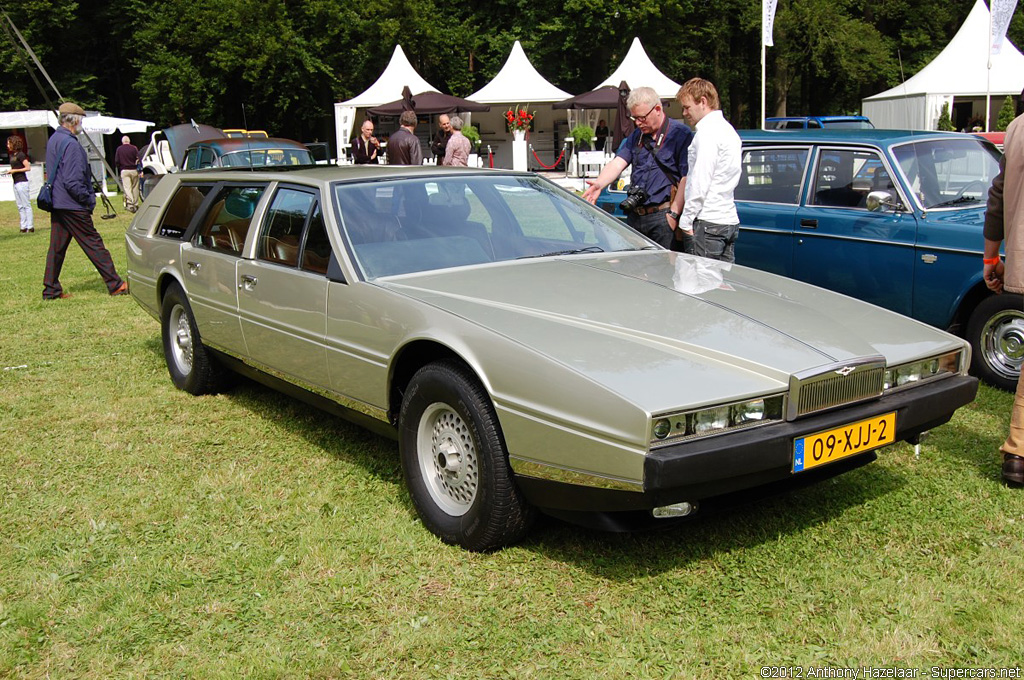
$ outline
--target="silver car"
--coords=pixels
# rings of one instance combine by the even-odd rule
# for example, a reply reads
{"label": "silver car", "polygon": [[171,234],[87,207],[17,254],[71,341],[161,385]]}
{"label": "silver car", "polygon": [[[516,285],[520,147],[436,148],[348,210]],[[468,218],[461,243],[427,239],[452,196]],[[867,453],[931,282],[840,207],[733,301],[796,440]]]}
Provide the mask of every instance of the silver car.
{"label": "silver car", "polygon": [[753,269],[668,252],[561,188],[533,174],[423,167],[320,167],[272,172],[209,171],[168,175],[160,181],[126,233],[131,294],[160,323],[166,360],[174,385],[196,395],[221,390],[226,370],[241,372],[397,438],[406,484],[424,525],[445,541],[479,551],[510,544],[523,536],[537,510],[604,528],[623,529],[690,516],[726,497],[826,478],[874,460],[876,449],[943,424],[976,394],[977,381],[966,375],[970,348],[953,335],[848,297]]}

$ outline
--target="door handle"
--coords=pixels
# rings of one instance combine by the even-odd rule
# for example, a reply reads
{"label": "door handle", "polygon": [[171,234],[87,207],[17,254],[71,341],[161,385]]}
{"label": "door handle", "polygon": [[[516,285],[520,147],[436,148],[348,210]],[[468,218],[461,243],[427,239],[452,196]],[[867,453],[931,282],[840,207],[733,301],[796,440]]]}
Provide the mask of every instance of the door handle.
{"label": "door handle", "polygon": [[189,271],[189,273],[195,275],[200,271],[201,267],[201,263],[192,261],[188,261],[187,264]]}
{"label": "door handle", "polygon": [[804,228],[816,229],[818,225],[818,221],[815,219],[800,219],[800,226]]}
{"label": "door handle", "polygon": [[258,282],[258,278],[254,276],[248,275],[241,275],[241,282],[239,285],[239,289],[244,289],[249,291],[253,290]]}

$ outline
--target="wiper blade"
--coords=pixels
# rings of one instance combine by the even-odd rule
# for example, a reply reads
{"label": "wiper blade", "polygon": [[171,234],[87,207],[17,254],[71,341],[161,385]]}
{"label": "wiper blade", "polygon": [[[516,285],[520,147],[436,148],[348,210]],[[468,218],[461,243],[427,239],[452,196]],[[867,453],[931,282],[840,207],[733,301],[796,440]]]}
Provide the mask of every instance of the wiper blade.
{"label": "wiper blade", "polygon": [[561,250],[538,254],[520,256],[516,259],[523,259],[575,254],[599,252],[604,252],[604,249],[599,246],[589,246],[579,249]]}
{"label": "wiper blade", "polygon": [[931,206],[931,209],[943,207],[948,207],[965,203],[974,202],[982,202],[982,199],[978,197],[960,196],[960,197]]}

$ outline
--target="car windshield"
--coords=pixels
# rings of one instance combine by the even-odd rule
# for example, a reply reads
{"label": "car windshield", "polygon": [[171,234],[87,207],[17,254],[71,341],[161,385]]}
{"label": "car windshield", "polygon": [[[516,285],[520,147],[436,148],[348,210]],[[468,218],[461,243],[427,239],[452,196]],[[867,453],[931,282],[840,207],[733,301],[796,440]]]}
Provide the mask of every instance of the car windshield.
{"label": "car windshield", "polygon": [[461,174],[423,178],[335,184],[334,190],[342,226],[360,267],[367,279],[525,258],[658,248],[623,223],[544,179],[529,176],[477,175]]}
{"label": "car windshield", "polygon": [[825,128],[832,129],[873,129],[874,125],[870,121],[864,120],[825,120],[821,122]]}
{"label": "car windshield", "polygon": [[893,148],[893,153],[920,206],[925,209],[967,207],[976,207],[986,201],[991,182],[998,173],[998,154],[994,148],[978,139],[952,136],[947,139],[935,139],[905,144]]}
{"label": "car windshield", "polygon": [[313,165],[314,161],[309,151],[302,149],[248,149],[226,154],[221,157],[221,165],[227,167],[251,167]]}

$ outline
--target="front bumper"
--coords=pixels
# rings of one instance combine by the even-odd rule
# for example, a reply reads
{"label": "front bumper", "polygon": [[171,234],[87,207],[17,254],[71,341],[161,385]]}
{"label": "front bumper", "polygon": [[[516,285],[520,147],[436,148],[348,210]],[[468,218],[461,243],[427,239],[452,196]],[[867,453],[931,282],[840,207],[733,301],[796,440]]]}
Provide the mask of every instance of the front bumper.
{"label": "front bumper", "polygon": [[894,411],[896,415],[896,441],[907,440],[947,422],[958,408],[974,401],[978,387],[978,379],[967,376],[952,376],[864,403],[797,420],[670,445],[651,452],[645,461],[643,492],[602,489],[520,476],[516,481],[529,501],[540,508],[553,511],[609,512],[644,510],[685,501],[698,501],[789,480],[796,486],[839,474],[875,459],[874,451],[867,451],[806,472],[793,473],[793,439]]}

